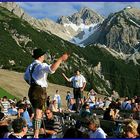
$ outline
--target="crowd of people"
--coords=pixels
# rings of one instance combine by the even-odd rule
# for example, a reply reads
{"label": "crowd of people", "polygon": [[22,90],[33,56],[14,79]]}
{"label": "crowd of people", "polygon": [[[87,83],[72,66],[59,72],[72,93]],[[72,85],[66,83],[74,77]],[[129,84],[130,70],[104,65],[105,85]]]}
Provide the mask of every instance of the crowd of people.
{"label": "crowd of people", "polygon": [[[49,65],[44,62],[46,52],[39,48],[34,50],[32,56],[35,60],[28,66],[24,75],[25,81],[30,85],[28,93],[28,97],[24,97],[23,99],[18,101],[16,99],[8,99],[5,95],[0,101],[0,138],[60,138],[106,138],[111,136],[107,132],[102,123],[103,120],[107,121],[107,126],[109,121],[116,122],[117,126],[112,132],[119,135],[114,135],[114,137],[120,136],[123,138],[138,138],[140,133],[139,123],[140,119],[140,97],[135,96],[135,97],[130,99],[126,97],[122,100],[117,92],[113,90],[111,97],[100,98],[93,88],[89,91],[88,95],[84,95],[84,91],[87,82],[85,77],[82,75],[80,70],[78,69],[74,71],[74,75],[69,78],[62,72],[62,75],[67,81],[72,83],[73,92],[67,90],[66,99],[66,106],[64,109],[62,106],[62,102],[61,97],[58,90],[56,88],[56,92],[53,97],[48,96],[46,90],[48,84],[46,80],[48,73],[52,74],[59,68],[60,64],[65,62],[68,58],[70,56],[66,53],[59,57],[53,64]],[[101,110],[100,114],[96,113]],[[123,115],[122,112],[126,112]],[[128,115],[125,115],[127,111]],[[123,120],[128,119],[125,121]]]}
{"label": "crowd of people", "polygon": [[[108,121],[123,120],[127,119],[123,123],[123,136],[121,133],[121,138],[135,138],[139,137],[139,133],[140,113],[140,97],[135,96],[134,98],[130,99],[126,96],[124,99],[114,98],[113,93],[112,96],[103,98],[99,97],[97,93],[92,89],[89,93],[83,100],[83,102],[79,101],[79,110],[77,111],[76,105],[76,101],[72,92],[68,91],[65,98],[66,108],[62,106],[61,96],[58,89],[52,97],[48,96],[46,103],[46,107],[43,114],[43,118],[41,122],[40,130],[39,130],[42,135],[42,138],[61,138],[76,137],[82,138],[80,137],[87,138],[105,138],[109,136],[102,127],[101,123],[102,119]],[[4,97],[0,99],[0,109],[1,107],[0,116],[0,129],[1,133],[0,138],[24,138],[29,136],[30,131],[33,138],[33,133],[34,129],[33,125],[34,111],[30,102],[27,97],[23,97],[23,99],[18,101],[16,98],[12,99],[8,99],[5,95]],[[65,112],[69,114],[75,114],[86,120],[86,131],[83,131],[80,127],[78,128],[71,126],[64,130],[65,120],[63,123],[61,116],[54,113],[64,114]],[[103,114],[98,115],[96,112],[98,110],[102,110]],[[121,111],[129,112],[127,117],[125,112],[122,116]],[[74,131],[76,133],[75,136],[69,134]],[[76,127],[76,121],[75,124]],[[124,126],[125,123],[125,128]]]}

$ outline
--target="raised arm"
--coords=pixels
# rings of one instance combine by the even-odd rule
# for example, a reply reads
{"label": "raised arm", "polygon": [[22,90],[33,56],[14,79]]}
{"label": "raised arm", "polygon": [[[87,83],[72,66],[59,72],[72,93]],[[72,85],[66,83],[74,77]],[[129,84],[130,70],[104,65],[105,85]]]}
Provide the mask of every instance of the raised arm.
{"label": "raised arm", "polygon": [[59,67],[62,62],[67,60],[69,56],[66,52],[65,54],[64,54],[59,58],[58,59],[56,62],[51,65],[51,69],[52,71],[56,71],[58,67]]}
{"label": "raised arm", "polygon": [[62,72],[63,77],[69,82],[70,82],[70,79],[63,73]]}

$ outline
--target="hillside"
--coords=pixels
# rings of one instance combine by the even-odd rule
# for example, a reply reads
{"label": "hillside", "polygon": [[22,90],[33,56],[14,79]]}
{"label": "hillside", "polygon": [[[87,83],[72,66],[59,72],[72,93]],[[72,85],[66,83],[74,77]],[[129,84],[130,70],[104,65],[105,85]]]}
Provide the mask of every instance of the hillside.
{"label": "hillside", "polygon": [[[89,74],[93,73],[95,78],[96,76],[98,80],[99,79],[101,78],[97,75],[96,75],[93,69],[94,67],[90,65],[84,57],[87,54],[85,54],[83,49],[60,38],[52,34],[41,31],[33,27],[27,22],[21,19],[15,15],[13,13],[2,7],[0,7],[0,36],[2,36],[1,40],[0,41],[0,55],[1,59],[0,60],[0,64],[1,68],[5,69],[9,69],[17,71],[25,71],[26,68],[29,63],[33,60],[31,56],[32,54],[32,50],[35,48],[41,48],[47,51],[48,55],[48,63],[53,63],[62,53],[67,52],[70,54],[70,58],[69,58],[68,62],[65,63],[61,65],[61,69],[59,69],[57,73],[51,76],[48,77],[49,81],[55,83],[65,85],[66,83],[64,79],[59,76],[62,72],[65,72],[68,76],[73,75],[74,70],[78,68],[80,69],[87,79],[88,80],[91,75]],[[104,90],[103,86],[99,88],[101,93],[102,90],[104,94],[109,94],[108,91]],[[93,87],[92,86],[89,82],[87,85],[87,89],[91,89]],[[103,79],[101,85],[106,82]]]}
{"label": "hillside", "polygon": [[[0,69],[0,87],[1,87],[16,97],[20,98],[21,100],[24,96],[28,97],[28,87],[29,89],[28,83],[27,85],[23,78],[23,73],[13,72],[14,71],[4,70]],[[68,90],[71,91],[72,91],[72,89],[68,87],[58,85],[50,83],[49,84],[49,85],[47,89],[47,92],[49,96],[53,97],[54,94],[57,89],[60,91],[60,95],[62,99],[63,106],[67,105],[66,104],[65,100],[66,94]]]}
{"label": "hillside", "polygon": [[[84,58],[87,59],[90,64],[91,62],[94,66],[95,65],[99,62],[101,63],[101,73],[102,79],[106,79],[110,81],[111,85],[111,88],[117,90],[120,95],[121,96],[125,97],[126,96],[131,97],[135,95],[140,95],[140,65],[134,65],[134,63],[132,61],[128,63],[119,58],[113,57],[104,47],[97,45],[98,46],[92,45],[85,47],[85,53],[89,55],[84,56],[86,57]],[[97,86],[99,81],[93,76],[92,82]]]}

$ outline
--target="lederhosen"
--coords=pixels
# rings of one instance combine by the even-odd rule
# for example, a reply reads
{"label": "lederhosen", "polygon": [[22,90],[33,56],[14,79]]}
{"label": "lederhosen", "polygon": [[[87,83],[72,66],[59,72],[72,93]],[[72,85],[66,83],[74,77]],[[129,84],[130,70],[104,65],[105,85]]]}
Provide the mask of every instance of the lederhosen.
{"label": "lederhosen", "polygon": [[80,88],[73,88],[74,98],[75,99],[81,98],[79,99],[83,98],[83,96]]}
{"label": "lederhosen", "polygon": [[37,63],[35,63],[30,71],[31,82],[30,87],[28,92],[28,96],[33,108],[36,109],[34,108],[43,109],[44,105],[45,106],[47,98],[46,88],[45,87],[41,87],[41,86],[36,84],[35,80],[33,79],[32,74],[34,70],[37,65]]}

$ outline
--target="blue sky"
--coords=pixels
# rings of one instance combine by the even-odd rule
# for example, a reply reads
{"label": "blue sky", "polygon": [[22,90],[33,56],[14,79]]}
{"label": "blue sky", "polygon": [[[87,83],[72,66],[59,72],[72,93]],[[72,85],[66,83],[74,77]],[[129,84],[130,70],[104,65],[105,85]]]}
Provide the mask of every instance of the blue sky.
{"label": "blue sky", "polygon": [[90,8],[97,12],[101,15],[106,17],[111,13],[113,13],[122,9],[126,7],[126,6],[130,6],[138,8],[140,8],[140,2],[66,2],[46,2],[21,2],[17,3],[25,10],[25,12],[34,17],[40,19],[44,18],[48,18],[54,20],[61,16],[68,16],[80,10],[81,8],[86,7]]}

